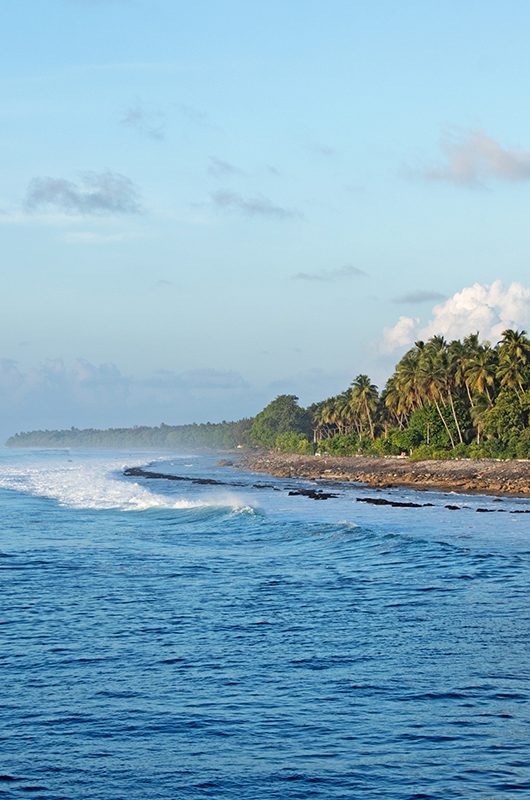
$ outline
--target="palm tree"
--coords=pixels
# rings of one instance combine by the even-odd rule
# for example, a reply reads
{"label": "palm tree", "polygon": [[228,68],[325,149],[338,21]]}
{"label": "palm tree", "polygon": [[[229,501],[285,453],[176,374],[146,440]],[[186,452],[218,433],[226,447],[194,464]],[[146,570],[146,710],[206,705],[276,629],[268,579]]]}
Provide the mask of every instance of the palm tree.
{"label": "palm tree", "polygon": [[486,395],[490,407],[493,403],[492,395],[490,391],[494,389],[498,366],[497,356],[496,351],[488,344],[484,344],[478,351],[468,362],[467,375],[471,389],[476,391],[480,395]]}
{"label": "palm tree", "polygon": [[364,416],[368,422],[372,441],[375,439],[375,434],[373,418],[377,408],[378,402],[378,393],[377,386],[371,383],[370,377],[364,374],[360,374],[354,380],[351,385],[352,405],[353,409],[357,412],[362,426],[362,420]]}
{"label": "palm tree", "polygon": [[[440,401],[445,407],[447,400],[447,392],[449,381],[449,370],[447,354],[447,344],[443,336],[432,336],[423,350],[420,362],[420,367],[425,394],[428,400],[434,404],[447,433],[453,449],[456,445],[451,431],[440,406]],[[460,439],[461,434],[459,430]]]}
{"label": "palm tree", "polygon": [[333,414],[333,401],[331,397],[326,400],[319,404],[314,416],[315,427],[314,434],[314,442],[319,441],[330,437],[330,427]]}
{"label": "palm tree", "polygon": [[395,388],[399,398],[399,403],[403,413],[407,415],[423,405],[424,397],[424,389],[422,380],[421,363],[421,357],[424,347],[424,342],[418,341],[415,346],[404,355],[396,367],[395,378]]}
{"label": "palm tree", "polygon": [[519,399],[524,392],[524,384],[527,377],[530,365],[530,341],[526,338],[526,330],[519,331],[507,328],[503,333],[499,348],[499,369],[498,374],[501,385],[514,389]]}
{"label": "palm tree", "polygon": [[476,429],[476,438],[477,444],[480,444],[482,431],[483,429],[487,413],[491,407],[488,402],[485,395],[483,394],[478,397],[476,402],[471,411],[471,415],[473,423]]}
{"label": "palm tree", "polygon": [[405,395],[400,390],[397,374],[395,372],[388,380],[382,395],[382,399],[385,408],[391,420],[395,420],[401,430],[405,427],[405,423],[407,419],[408,408]]}
{"label": "palm tree", "polygon": [[335,398],[335,413],[336,423],[340,433],[342,434],[350,432],[351,421],[350,396],[349,391],[345,391]]}
{"label": "palm tree", "polygon": [[506,329],[502,334],[502,338],[500,344],[500,351],[501,359],[505,357],[526,365],[530,362],[530,341],[526,335],[526,330],[522,330],[518,331],[513,329]]}
{"label": "palm tree", "polygon": [[471,383],[469,375],[469,369],[471,363],[481,348],[478,332],[464,337],[462,344],[458,341],[452,342],[453,352],[457,355],[455,371],[455,381],[457,386],[465,388],[470,407],[472,408],[474,404],[474,400],[471,389]]}

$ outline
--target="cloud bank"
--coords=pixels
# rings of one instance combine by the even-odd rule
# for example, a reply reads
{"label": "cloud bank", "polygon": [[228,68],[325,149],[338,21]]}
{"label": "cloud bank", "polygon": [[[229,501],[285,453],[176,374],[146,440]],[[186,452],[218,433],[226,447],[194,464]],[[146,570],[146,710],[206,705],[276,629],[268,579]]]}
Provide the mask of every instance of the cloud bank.
{"label": "cloud bank", "polygon": [[445,159],[444,163],[424,171],[423,175],[427,180],[444,181],[463,186],[479,186],[491,179],[509,181],[530,181],[530,151],[503,147],[500,143],[481,130],[473,130],[459,136],[447,136],[440,142]]}
{"label": "cloud bank", "polygon": [[449,339],[460,338],[470,333],[478,332],[482,339],[497,341],[506,328],[527,328],[530,323],[530,288],[518,282],[514,282],[505,288],[501,280],[497,280],[490,285],[477,283],[458,292],[444,302],[433,307],[431,319],[423,326],[419,318],[401,316],[395,325],[384,330],[383,335],[383,350],[388,353],[410,345],[417,339],[424,340],[439,333]]}
{"label": "cloud bank", "polygon": [[23,429],[48,428],[63,428],[72,426],[100,427],[140,424],[178,423],[203,419],[238,416],[251,404],[252,390],[239,372],[204,368],[179,372],[161,370],[144,377],[135,377],[124,374],[114,363],[94,364],[82,358],[66,364],[62,359],[48,360],[33,368],[25,369],[15,360],[0,358],[0,416],[1,434],[5,436]]}
{"label": "cloud bank", "polygon": [[44,177],[35,177],[28,186],[25,199],[25,206],[28,211],[58,211],[68,214],[93,215],[112,214],[137,214],[142,210],[137,189],[131,180],[122,174],[106,171],[101,173],[89,172],[81,174],[78,184],[62,178]]}

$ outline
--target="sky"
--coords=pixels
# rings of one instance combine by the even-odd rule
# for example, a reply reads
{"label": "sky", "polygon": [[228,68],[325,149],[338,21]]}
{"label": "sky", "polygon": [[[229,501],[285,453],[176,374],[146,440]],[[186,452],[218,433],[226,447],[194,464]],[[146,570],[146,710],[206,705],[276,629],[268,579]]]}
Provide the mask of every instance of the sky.
{"label": "sky", "polygon": [[193,0],[22,0],[3,4],[0,61],[0,222],[2,282],[0,324],[0,435],[36,428],[133,425],[229,419],[253,415],[278,393],[294,393],[306,404],[343,390],[362,371],[382,387],[394,364],[415,338],[441,333],[452,339],[473,331],[493,341],[505,327],[530,327],[530,109],[527,100],[530,83],[530,5],[526,2],[402,2]]}

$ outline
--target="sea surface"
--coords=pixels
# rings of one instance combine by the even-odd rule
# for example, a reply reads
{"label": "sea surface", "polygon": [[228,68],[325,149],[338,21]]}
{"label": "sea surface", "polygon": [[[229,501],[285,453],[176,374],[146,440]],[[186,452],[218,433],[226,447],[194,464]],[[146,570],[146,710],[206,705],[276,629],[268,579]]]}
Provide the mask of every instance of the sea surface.
{"label": "sea surface", "polygon": [[[223,798],[232,800],[370,798],[393,800],[530,798],[530,518],[529,501],[393,489],[384,492],[353,485],[317,486],[339,495],[322,501],[288,493],[316,484],[276,479],[216,466],[216,456],[127,452],[0,450],[0,798],[129,800]],[[123,476],[123,468],[137,466],[152,472],[211,482]],[[373,498],[422,504],[413,508],[359,502]]]}

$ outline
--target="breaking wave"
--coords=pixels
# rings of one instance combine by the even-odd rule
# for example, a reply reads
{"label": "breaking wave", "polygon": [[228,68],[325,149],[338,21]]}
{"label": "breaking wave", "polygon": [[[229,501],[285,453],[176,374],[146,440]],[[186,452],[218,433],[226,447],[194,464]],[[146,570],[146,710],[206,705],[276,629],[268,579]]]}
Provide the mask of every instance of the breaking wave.
{"label": "breaking wave", "polygon": [[164,510],[218,508],[241,514],[254,513],[254,509],[232,496],[213,496],[206,499],[184,499],[153,492],[133,481],[126,481],[118,474],[123,468],[123,464],[116,461],[106,461],[71,463],[63,460],[57,465],[41,462],[16,466],[0,466],[0,488],[51,499],[67,507],[79,509],[137,511],[155,509]]}

